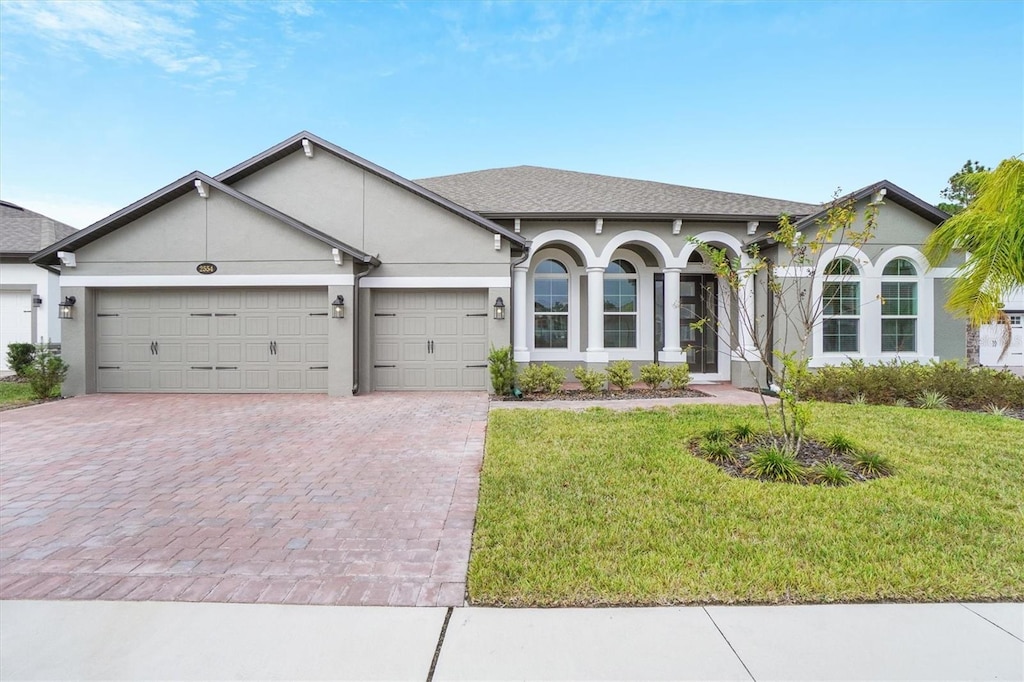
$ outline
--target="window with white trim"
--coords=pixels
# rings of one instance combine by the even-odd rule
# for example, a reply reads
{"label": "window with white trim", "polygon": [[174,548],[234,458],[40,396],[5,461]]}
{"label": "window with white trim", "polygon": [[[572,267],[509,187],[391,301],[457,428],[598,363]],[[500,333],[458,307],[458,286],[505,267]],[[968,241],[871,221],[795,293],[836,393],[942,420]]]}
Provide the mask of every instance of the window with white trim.
{"label": "window with white trim", "polygon": [[858,353],[860,348],[860,271],[854,262],[848,258],[838,258],[827,265],[824,271],[824,281],[822,285],[822,350],[827,353]]}
{"label": "window with white trim", "polygon": [[881,286],[881,351],[886,353],[917,352],[917,343],[918,289],[917,269],[908,258],[896,258],[888,263],[883,270]]}
{"label": "window with white trim", "polygon": [[569,274],[566,266],[552,258],[539,263],[534,272],[534,348],[567,349],[569,333]]}
{"label": "window with white trim", "polygon": [[604,348],[637,348],[637,318],[638,280],[636,268],[626,260],[613,260],[606,269],[604,277]]}

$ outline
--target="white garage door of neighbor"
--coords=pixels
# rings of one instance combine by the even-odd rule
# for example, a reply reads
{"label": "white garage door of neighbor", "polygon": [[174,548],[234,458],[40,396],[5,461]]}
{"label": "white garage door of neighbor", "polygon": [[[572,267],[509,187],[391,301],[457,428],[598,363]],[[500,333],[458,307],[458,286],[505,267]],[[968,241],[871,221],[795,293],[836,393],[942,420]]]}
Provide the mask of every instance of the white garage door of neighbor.
{"label": "white garage door of neighbor", "polygon": [[488,300],[486,290],[375,290],[373,296],[374,343],[373,364],[374,387],[378,390],[485,390],[487,385]]}
{"label": "white garage door of neighbor", "polygon": [[8,343],[32,343],[32,296],[31,291],[9,290],[0,292],[0,371],[8,371],[7,358]]}
{"label": "white garage door of neighbor", "polygon": [[981,325],[980,330],[979,362],[983,365],[991,367],[1024,367],[1024,311],[1008,312],[1011,334],[1011,339],[1009,347],[1004,354],[1005,325],[1001,324]]}
{"label": "white garage door of neighbor", "polygon": [[222,289],[132,290],[106,290],[97,295],[97,389],[101,392],[253,393],[320,392],[327,391],[328,301],[326,289]]}

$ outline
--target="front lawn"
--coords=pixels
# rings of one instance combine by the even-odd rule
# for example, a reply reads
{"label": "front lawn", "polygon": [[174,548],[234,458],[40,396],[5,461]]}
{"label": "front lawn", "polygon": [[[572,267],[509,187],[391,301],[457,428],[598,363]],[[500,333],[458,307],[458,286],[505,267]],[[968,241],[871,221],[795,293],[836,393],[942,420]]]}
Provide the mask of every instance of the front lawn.
{"label": "front lawn", "polygon": [[21,383],[9,381],[0,381],[0,409],[36,402],[36,399],[28,383]]}
{"label": "front lawn", "polygon": [[696,406],[650,411],[615,412],[599,408],[578,413],[542,410],[495,410],[491,412],[469,577],[470,601],[477,604],[528,605],[823,602],[893,600],[935,601],[1024,599],[1024,422],[1005,417],[936,410],[815,403],[810,434],[821,439],[838,430],[869,449],[886,454],[896,470],[893,476],[835,489],[732,478],[715,465],[690,455],[686,443],[715,424],[760,423],[757,408]]}

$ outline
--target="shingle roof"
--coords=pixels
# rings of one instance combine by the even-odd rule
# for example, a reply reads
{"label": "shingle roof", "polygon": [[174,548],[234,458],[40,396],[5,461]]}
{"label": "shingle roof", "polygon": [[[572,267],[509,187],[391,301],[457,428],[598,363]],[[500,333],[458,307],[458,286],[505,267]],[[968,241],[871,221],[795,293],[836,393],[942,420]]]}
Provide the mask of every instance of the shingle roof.
{"label": "shingle roof", "polygon": [[76,232],[75,228],[35,212],[6,201],[0,201],[0,253],[9,254],[31,254]]}
{"label": "shingle roof", "polygon": [[476,212],[491,216],[548,215],[563,214],[608,215],[612,214],[737,217],[775,217],[783,213],[800,216],[820,211],[819,205],[633,179],[530,166],[515,166],[424,179],[415,181],[426,188]]}

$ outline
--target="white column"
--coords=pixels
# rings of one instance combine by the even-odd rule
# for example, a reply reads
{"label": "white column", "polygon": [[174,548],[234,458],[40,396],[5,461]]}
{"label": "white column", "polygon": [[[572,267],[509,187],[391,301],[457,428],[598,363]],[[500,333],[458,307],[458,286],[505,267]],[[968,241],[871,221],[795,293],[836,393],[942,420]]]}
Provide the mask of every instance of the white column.
{"label": "white column", "polygon": [[738,323],[739,342],[737,350],[740,357],[756,357],[756,350],[752,331],[756,323],[755,308],[754,274],[749,268],[750,262],[745,256],[742,263],[743,269],[742,277],[744,278],[739,292],[738,310],[739,318]]}
{"label": "white column", "polygon": [[599,363],[608,362],[608,355],[603,346],[604,330],[604,267],[589,266],[587,270],[588,280],[588,344],[586,350],[586,362]]}
{"label": "white column", "polygon": [[527,277],[528,267],[524,265],[515,267],[513,271],[513,292],[514,306],[512,323],[513,327],[513,345],[514,359],[518,362],[529,362],[529,350],[527,344],[527,331],[528,319],[527,314],[528,306]]}
{"label": "white column", "polygon": [[680,330],[679,323],[680,319],[679,304],[681,268],[665,268],[664,273],[664,307],[663,314],[664,346],[660,360],[671,362],[680,362],[684,360],[680,340]]}

